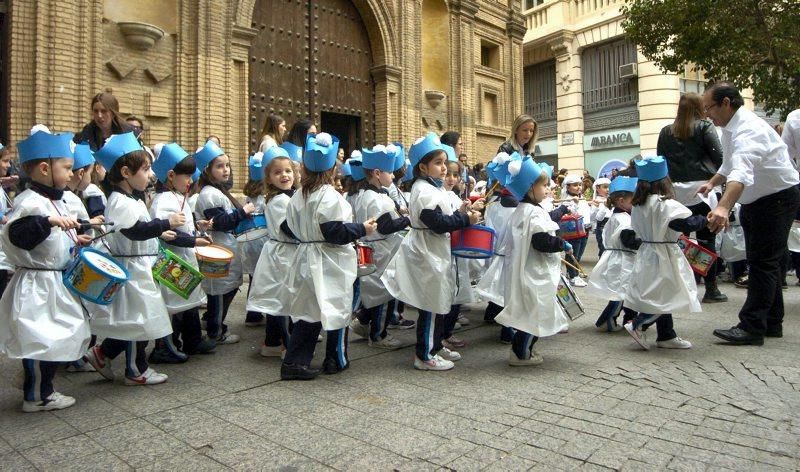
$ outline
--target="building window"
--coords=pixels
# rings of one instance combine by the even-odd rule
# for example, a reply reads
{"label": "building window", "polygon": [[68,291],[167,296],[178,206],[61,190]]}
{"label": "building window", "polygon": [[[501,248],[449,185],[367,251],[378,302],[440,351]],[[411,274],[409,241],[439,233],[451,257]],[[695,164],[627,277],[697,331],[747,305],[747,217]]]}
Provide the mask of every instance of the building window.
{"label": "building window", "polygon": [[543,4],[546,0],[524,0],[524,10],[526,10],[531,9]]}
{"label": "building window", "polygon": [[683,71],[680,76],[680,94],[690,93],[694,93],[702,95],[704,93],[707,82],[703,70],[691,63],[685,65]]}
{"label": "building window", "polygon": [[481,39],[481,64],[482,66],[498,70],[500,69],[500,49],[499,45]]}
{"label": "building window", "polygon": [[638,100],[638,82],[636,78],[628,79],[620,79],[619,68],[623,65],[637,62],[637,47],[626,39],[622,39],[594,47],[587,48],[583,53],[581,59],[582,81],[583,91],[582,95],[584,113],[635,105]]}
{"label": "building window", "polygon": [[541,63],[525,67],[524,72],[524,105],[525,113],[531,116],[538,122],[542,122],[555,120],[557,112],[556,93],[556,64],[555,59]]}
{"label": "building window", "polygon": [[481,122],[486,125],[490,125],[494,126],[498,125],[498,97],[496,93],[490,92],[483,92],[481,111]]}

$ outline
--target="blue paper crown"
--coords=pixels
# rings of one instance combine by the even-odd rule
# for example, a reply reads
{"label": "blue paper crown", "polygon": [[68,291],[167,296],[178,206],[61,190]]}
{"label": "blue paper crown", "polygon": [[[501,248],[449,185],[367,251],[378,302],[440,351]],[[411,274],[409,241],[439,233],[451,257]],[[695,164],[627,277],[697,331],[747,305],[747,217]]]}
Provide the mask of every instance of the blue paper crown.
{"label": "blue paper crown", "polygon": [[397,171],[405,167],[406,162],[406,158],[404,148],[402,144],[398,142],[394,142],[393,144],[396,148],[394,153],[395,163],[393,171]]}
{"label": "blue paper crown", "polygon": [[129,153],[143,149],[133,132],[127,132],[127,133],[111,135],[100,150],[95,153],[95,158],[106,170],[110,170],[118,159]]}
{"label": "blue paper crown", "polygon": [[646,158],[641,160],[635,161],[637,176],[640,179],[649,182],[654,182],[662,179],[668,176],[668,167],[666,159],[662,156],[654,156],[656,157]]}
{"label": "blue paper crown", "polygon": [[370,149],[362,149],[362,164],[364,169],[378,169],[387,172],[393,172],[395,169],[395,164],[396,156],[394,152],[388,152],[384,146],[380,145]]}
{"label": "blue paper crown", "polygon": [[352,180],[356,182],[360,181],[365,179],[365,173],[361,157],[355,158],[351,157],[348,161],[350,165],[351,175]]}
{"label": "blue paper crown", "polygon": [[279,147],[287,151],[288,155],[290,159],[296,162],[302,162],[303,152],[303,148],[292,143],[288,141],[284,141]]}
{"label": "blue paper crown", "polygon": [[535,163],[533,159],[527,156],[520,161],[518,159],[508,162],[520,162],[520,171],[515,175],[509,173],[506,181],[504,187],[511,192],[515,199],[522,200],[532,186],[540,177],[543,172],[546,174],[547,170],[542,168],[539,164]]}
{"label": "blue paper crown", "polygon": [[80,143],[75,146],[74,154],[74,158],[73,169],[78,170],[86,167],[95,163],[94,153],[92,152],[89,143]]}
{"label": "blue paper crown", "polygon": [[52,134],[42,131],[38,131],[17,144],[20,164],[33,160],[42,159],[74,158],[74,153],[72,147],[72,139],[74,135],[72,133]]}
{"label": "blue paper crown", "polygon": [[264,154],[261,152],[256,152],[253,156],[248,157],[248,163],[249,179],[252,181],[259,181],[263,180],[264,176]]}
{"label": "blue paper crown", "polygon": [[344,163],[343,163],[340,168],[340,173],[342,177],[350,177],[352,173],[351,171],[351,167],[349,161]]}
{"label": "blue paper crown", "polygon": [[0,150],[1,152],[4,148],[3,144],[1,142],[0,144]]}
{"label": "blue paper crown", "polygon": [[500,182],[500,185],[504,185],[509,176],[508,166],[510,162],[522,160],[522,155],[521,157],[519,153],[515,152],[509,155],[509,160],[502,162],[492,161],[495,165],[493,171],[493,179]]}
{"label": "blue paper crown", "polygon": [[411,147],[409,153],[410,160],[412,167],[415,167],[422,159],[427,154],[434,151],[443,151],[445,150],[438,137],[435,133],[431,132],[416,141]]}
{"label": "blue paper crown", "polygon": [[497,165],[494,161],[490,161],[485,168],[487,176],[487,188],[491,188],[491,187],[496,179],[494,172]]}
{"label": "blue paper crown", "polygon": [[217,145],[214,141],[209,140],[204,145],[204,146],[197,151],[194,156],[196,163],[197,169],[201,174],[213,160],[218,157],[225,154],[224,150]]}
{"label": "blue paper crown", "polygon": [[447,160],[450,162],[457,162],[458,160],[456,155],[455,150],[452,146],[444,144],[441,145],[444,149],[447,155]]}
{"label": "blue paper crown", "polygon": [[173,170],[177,165],[189,155],[181,146],[174,142],[162,146],[159,156],[152,165],[153,172],[161,183],[166,183],[169,171]]}
{"label": "blue paper crown", "polygon": [[[325,133],[307,136],[305,150],[303,156],[303,163],[306,168],[313,172],[323,172],[333,168],[336,162],[339,146],[339,138]],[[320,143],[323,139],[322,137],[327,135],[331,138],[330,143]]]}
{"label": "blue paper crown", "polygon": [[612,180],[609,189],[609,193],[620,192],[635,192],[638,182],[638,178],[634,177],[623,176],[619,176]]}
{"label": "blue paper crown", "polygon": [[268,149],[263,153],[262,160],[262,167],[265,169],[272,160],[276,158],[287,158],[291,159],[290,155],[287,150],[281,147],[277,146],[273,146]]}

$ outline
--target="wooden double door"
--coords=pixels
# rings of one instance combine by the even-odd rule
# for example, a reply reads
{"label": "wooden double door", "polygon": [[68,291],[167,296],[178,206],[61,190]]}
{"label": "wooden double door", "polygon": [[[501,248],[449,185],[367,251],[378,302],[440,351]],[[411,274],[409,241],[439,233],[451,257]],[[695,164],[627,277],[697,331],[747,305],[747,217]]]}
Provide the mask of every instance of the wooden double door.
{"label": "wooden double door", "polygon": [[251,151],[257,148],[266,119],[269,114],[276,114],[285,118],[288,130],[296,120],[303,118],[311,119],[319,129],[332,133],[340,139],[342,148],[349,153],[352,149],[373,144],[375,135],[374,98],[374,83],[371,76],[372,56],[368,35],[360,14],[350,0],[258,0],[254,10],[252,26],[258,31],[250,50],[249,91],[249,142]]}

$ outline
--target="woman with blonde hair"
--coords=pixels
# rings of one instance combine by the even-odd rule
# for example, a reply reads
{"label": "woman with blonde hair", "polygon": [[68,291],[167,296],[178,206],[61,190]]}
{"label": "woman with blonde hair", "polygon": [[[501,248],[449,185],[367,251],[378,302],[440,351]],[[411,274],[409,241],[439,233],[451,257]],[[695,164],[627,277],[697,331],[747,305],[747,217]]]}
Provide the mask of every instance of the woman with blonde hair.
{"label": "woman with blonde hair", "polygon": [[263,153],[268,149],[275,146],[278,146],[283,143],[286,130],[285,120],[280,115],[271,114],[267,117],[262,134],[262,138],[259,147],[259,151]]}
{"label": "woman with blonde hair", "polygon": [[522,114],[513,121],[511,136],[503,143],[499,146],[498,153],[504,152],[510,155],[517,151],[523,157],[526,155],[532,155],[534,150],[535,144],[538,139],[539,131],[537,122],[530,115]]}

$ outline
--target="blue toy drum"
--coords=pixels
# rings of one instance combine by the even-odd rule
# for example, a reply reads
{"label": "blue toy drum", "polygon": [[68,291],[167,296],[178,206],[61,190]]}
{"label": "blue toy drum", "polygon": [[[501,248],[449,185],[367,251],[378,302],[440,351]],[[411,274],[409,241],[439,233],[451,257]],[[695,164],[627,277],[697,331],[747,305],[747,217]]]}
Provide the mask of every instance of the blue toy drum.
{"label": "blue toy drum", "polygon": [[461,258],[474,259],[486,259],[491,258],[494,252],[494,243],[496,235],[495,231],[491,228],[480,225],[475,225],[462,229],[451,232],[451,252],[453,256]]}
{"label": "blue toy drum", "polygon": [[111,304],[117,292],[129,279],[129,272],[114,259],[108,255],[91,248],[81,248],[64,272],[62,279],[67,288],[80,297],[87,300],[100,305],[107,305]]}
{"label": "blue toy drum", "polygon": [[235,229],[234,234],[238,242],[244,242],[251,241],[262,238],[268,235],[266,217],[262,212],[258,214],[254,214],[239,223]]}

